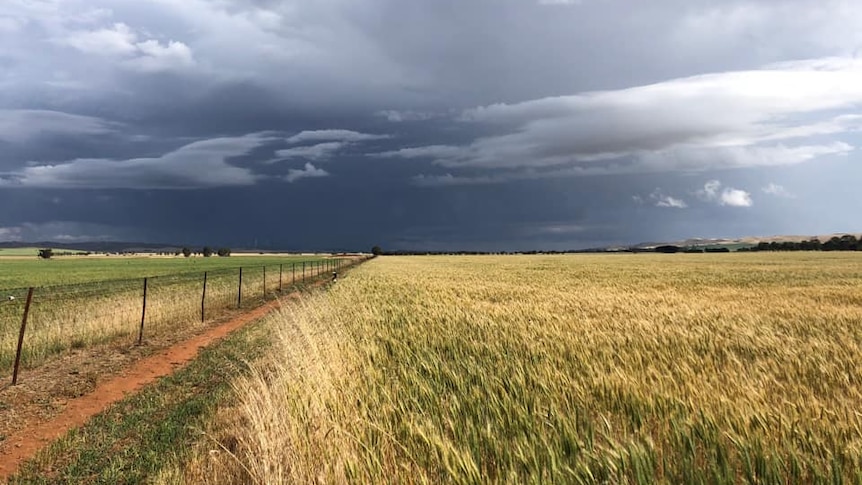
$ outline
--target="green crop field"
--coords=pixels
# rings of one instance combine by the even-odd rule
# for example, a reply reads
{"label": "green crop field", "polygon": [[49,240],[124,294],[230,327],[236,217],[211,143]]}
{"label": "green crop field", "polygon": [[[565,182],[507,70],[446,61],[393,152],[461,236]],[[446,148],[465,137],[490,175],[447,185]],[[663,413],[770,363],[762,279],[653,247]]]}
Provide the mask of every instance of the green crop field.
{"label": "green crop field", "polygon": [[281,337],[270,357],[257,364],[257,371],[235,382],[237,406],[221,410],[206,430],[195,457],[162,472],[163,483],[718,483],[862,483],[862,253],[722,254],[445,257],[382,257],[360,266],[332,288],[290,309],[273,322],[273,334]]}
{"label": "green crop field", "polygon": [[[156,257],[122,256],[57,257],[49,260],[13,258],[0,258],[0,289],[32,286],[61,285],[92,282],[96,281],[135,278],[193,272],[202,272],[229,268],[250,267],[320,261],[324,258],[308,256],[245,256],[237,255],[228,257]],[[26,255],[35,255],[35,249]]]}

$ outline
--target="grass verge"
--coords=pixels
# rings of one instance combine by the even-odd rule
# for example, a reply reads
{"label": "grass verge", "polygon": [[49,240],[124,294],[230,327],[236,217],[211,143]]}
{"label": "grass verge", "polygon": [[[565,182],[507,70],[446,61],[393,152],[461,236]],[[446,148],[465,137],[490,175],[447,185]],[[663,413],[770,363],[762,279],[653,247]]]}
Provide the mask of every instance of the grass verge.
{"label": "grass verge", "polygon": [[9,479],[11,484],[68,483],[139,483],[147,481],[168,464],[184,458],[189,444],[199,440],[199,430],[218,406],[231,398],[231,381],[249,371],[248,363],[263,355],[270,344],[268,320],[264,319],[240,330],[201,352],[199,356],[186,367],[112,406],[92,419],[84,427],[71,431],[22,466],[18,473]]}

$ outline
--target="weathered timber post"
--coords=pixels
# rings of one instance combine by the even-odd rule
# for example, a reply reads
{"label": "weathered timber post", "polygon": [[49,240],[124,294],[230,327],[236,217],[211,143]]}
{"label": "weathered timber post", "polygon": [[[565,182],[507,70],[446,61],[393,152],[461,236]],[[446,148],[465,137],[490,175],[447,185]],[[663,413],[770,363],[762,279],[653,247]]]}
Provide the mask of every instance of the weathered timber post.
{"label": "weathered timber post", "polygon": [[143,286],[143,292],[142,313],[140,326],[139,331],[139,335],[137,344],[142,346],[142,339],[144,327],[146,311],[147,301],[148,280],[145,276]]}
{"label": "weathered timber post", "polygon": [[203,287],[202,291],[201,306],[201,322],[203,323],[205,320],[205,302],[207,286],[207,280],[208,276],[207,272],[204,272]]}
{"label": "weathered timber post", "polygon": [[32,299],[34,288],[30,287],[28,291],[19,334],[13,372],[12,385],[17,385],[20,361],[22,350],[26,326]]}
{"label": "weathered timber post", "polygon": [[242,294],[242,281],[243,269],[241,266],[239,269],[238,297],[237,295],[237,309],[241,308]]}

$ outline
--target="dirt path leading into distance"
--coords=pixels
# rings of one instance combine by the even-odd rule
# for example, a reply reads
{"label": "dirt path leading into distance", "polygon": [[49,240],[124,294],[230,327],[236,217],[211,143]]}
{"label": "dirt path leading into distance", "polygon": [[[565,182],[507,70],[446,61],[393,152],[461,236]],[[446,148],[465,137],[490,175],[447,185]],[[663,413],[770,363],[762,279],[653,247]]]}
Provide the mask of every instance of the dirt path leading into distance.
{"label": "dirt path leading into distance", "polygon": [[[153,354],[136,361],[118,373],[103,381],[97,383],[91,392],[68,400],[60,413],[46,419],[31,419],[24,428],[15,431],[0,443],[0,482],[5,482],[23,462],[35,455],[38,451],[73,428],[83,425],[88,419],[111,405],[159,378],[170,374],[195,358],[200,350],[236,330],[265,316],[280,306],[286,298],[299,298],[299,292],[294,292],[274,301],[269,302],[248,312],[238,315],[222,324],[208,329],[203,333],[160,350]],[[312,287],[322,286],[325,282],[319,281],[308,285]]]}

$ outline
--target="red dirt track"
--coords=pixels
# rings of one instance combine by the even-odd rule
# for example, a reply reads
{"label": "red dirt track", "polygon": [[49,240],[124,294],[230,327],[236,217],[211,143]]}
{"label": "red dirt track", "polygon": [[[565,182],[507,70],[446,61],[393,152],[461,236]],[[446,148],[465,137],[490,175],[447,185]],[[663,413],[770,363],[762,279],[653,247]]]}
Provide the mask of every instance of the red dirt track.
{"label": "red dirt track", "polygon": [[13,433],[0,443],[0,481],[4,481],[15,472],[22,463],[36,454],[39,450],[64,434],[70,429],[83,425],[89,418],[103,410],[110,405],[161,377],[169,375],[177,369],[195,358],[200,350],[245,325],[260,319],[279,306],[281,302],[277,300],[263,305],[189,339],[171,346],[135,362],[117,375],[97,384],[93,391],[82,396],[69,400],[60,414],[47,420],[35,423]]}

